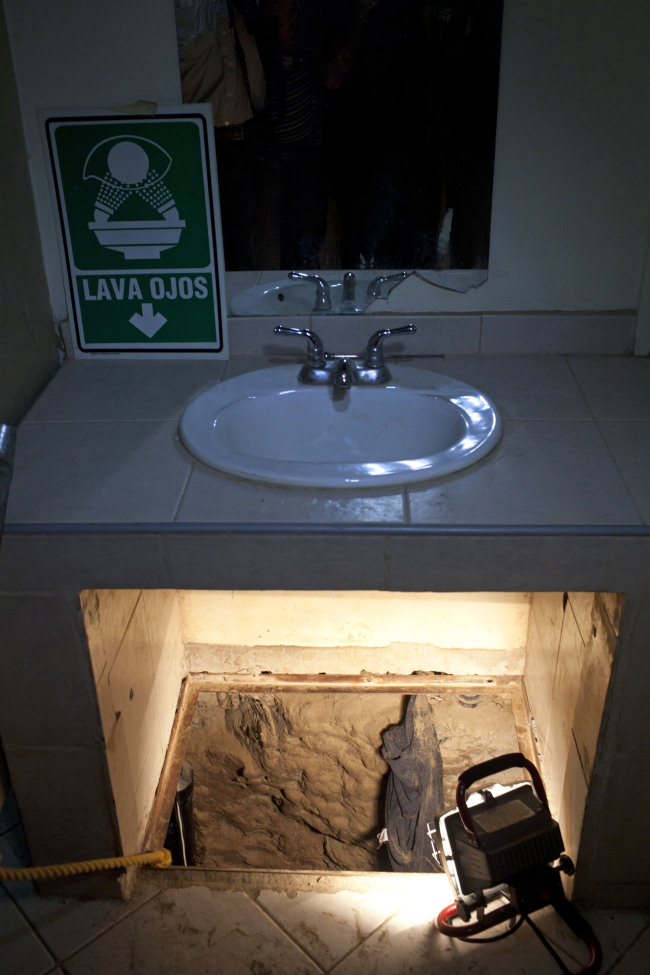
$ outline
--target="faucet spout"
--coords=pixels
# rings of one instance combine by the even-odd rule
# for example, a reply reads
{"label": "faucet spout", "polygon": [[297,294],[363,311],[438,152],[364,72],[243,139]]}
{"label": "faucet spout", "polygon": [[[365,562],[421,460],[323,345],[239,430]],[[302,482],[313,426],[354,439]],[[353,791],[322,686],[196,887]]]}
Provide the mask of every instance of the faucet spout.
{"label": "faucet spout", "polygon": [[343,279],[343,298],[344,302],[348,302],[354,303],[356,295],[356,275],[352,272],[346,272]]}
{"label": "faucet spout", "polygon": [[347,358],[341,358],[338,362],[335,369],[333,377],[333,385],[336,390],[344,390],[353,385],[354,379],[353,371]]}
{"label": "faucet spout", "polygon": [[291,279],[301,279],[313,282],[316,286],[316,292],[313,312],[322,312],[331,310],[331,298],[329,284],[324,279],[317,275],[304,272],[289,271],[288,276]]}

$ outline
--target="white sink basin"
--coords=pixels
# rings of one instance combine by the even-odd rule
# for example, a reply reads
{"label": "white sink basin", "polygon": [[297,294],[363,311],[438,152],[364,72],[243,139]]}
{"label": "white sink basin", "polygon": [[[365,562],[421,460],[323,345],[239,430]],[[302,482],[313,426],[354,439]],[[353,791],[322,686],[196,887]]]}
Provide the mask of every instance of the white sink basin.
{"label": "white sink basin", "polygon": [[[284,279],[255,286],[233,296],[229,303],[229,314],[236,316],[283,316],[308,315],[313,312],[316,299],[316,285],[310,281],[284,278]],[[331,305],[331,309],[323,314],[361,314],[369,303],[367,296],[367,288],[374,276],[363,276],[357,275],[356,294],[355,302],[344,303],[343,281],[329,281]]]}
{"label": "white sink basin", "polygon": [[423,480],[463,469],[486,455],[501,438],[501,421],[494,405],[476,389],[455,379],[418,369],[391,365],[393,380],[386,386],[354,386],[343,392],[328,386],[307,386],[298,381],[299,366],[293,364],[264,369],[232,378],[199,394],[184,411],[179,428],[181,440],[192,455],[210,467],[250,479],[295,486],[341,488],[379,487]]}

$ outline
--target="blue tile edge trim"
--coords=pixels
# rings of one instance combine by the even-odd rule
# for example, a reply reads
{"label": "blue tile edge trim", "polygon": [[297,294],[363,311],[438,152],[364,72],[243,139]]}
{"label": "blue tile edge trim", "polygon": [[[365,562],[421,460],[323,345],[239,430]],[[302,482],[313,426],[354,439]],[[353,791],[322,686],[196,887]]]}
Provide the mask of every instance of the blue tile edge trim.
{"label": "blue tile edge trim", "polygon": [[595,537],[650,537],[650,525],[425,525],[405,525],[397,523],[334,524],[258,523],[166,523],[54,524],[6,524],[4,536],[45,535],[140,535],[207,534],[306,535],[388,535],[421,536],[425,535],[454,536],[500,536],[504,537],[545,536],[553,537],[572,536]]}

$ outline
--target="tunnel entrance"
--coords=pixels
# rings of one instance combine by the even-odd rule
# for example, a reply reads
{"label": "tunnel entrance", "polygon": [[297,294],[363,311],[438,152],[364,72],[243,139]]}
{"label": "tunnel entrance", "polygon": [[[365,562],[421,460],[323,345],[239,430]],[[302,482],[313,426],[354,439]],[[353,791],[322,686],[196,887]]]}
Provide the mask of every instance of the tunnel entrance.
{"label": "tunnel entrance", "polygon": [[[391,871],[386,843],[378,842],[386,823],[386,788],[391,768],[382,753],[383,733],[402,724],[411,695],[423,695],[439,744],[445,810],[454,807],[458,773],[486,759],[517,750],[533,756],[534,744],[522,683],[517,679],[481,678],[444,680],[411,680],[411,687],[399,687],[395,678],[360,689],[355,679],[306,685],[295,679],[251,688],[216,683],[208,690],[205,679],[195,683],[187,698],[164,791],[171,800],[179,761],[193,772],[191,825],[198,866],[221,870]],[[521,773],[511,772],[510,779],[521,778]]]}

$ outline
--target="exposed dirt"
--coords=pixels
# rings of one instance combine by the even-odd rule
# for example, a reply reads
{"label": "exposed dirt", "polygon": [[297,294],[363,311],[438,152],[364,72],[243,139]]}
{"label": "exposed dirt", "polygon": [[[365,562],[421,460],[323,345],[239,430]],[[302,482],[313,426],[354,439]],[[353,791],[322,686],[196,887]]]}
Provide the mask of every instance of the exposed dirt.
{"label": "exposed dirt", "polygon": [[[382,849],[378,851],[377,835],[384,826],[383,805],[388,767],[381,755],[382,731],[402,720],[408,698],[398,693],[217,693],[200,693],[184,758],[194,771],[194,806],[199,864],[216,868],[346,870],[361,871],[389,869]],[[445,809],[454,807],[457,774],[483,760],[519,749],[509,694],[461,695],[456,688],[430,695],[443,762]]]}

